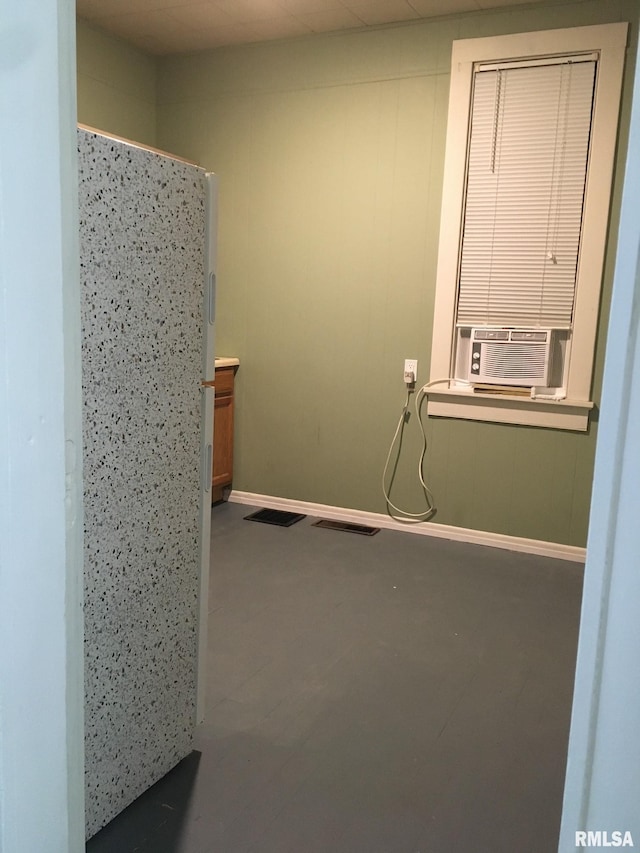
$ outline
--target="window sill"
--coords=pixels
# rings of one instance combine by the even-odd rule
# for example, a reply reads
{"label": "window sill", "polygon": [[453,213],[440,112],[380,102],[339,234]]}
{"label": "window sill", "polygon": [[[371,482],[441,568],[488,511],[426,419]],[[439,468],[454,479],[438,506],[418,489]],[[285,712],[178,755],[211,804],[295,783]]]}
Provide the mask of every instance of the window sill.
{"label": "window sill", "polygon": [[487,393],[474,393],[467,390],[429,390],[428,416],[447,417],[579,431],[587,431],[590,411],[594,406],[593,402],[577,400],[532,400],[528,398],[504,395],[499,396]]}

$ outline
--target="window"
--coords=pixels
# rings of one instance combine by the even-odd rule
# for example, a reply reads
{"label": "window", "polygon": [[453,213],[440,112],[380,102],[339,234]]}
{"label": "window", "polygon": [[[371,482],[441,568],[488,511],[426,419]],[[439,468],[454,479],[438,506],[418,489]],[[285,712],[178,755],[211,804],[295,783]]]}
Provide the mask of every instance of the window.
{"label": "window", "polygon": [[587,426],[596,326],[602,274],[627,24],[617,24],[454,42],[431,370],[431,381],[452,377],[462,380],[430,391],[429,414],[586,430]]}

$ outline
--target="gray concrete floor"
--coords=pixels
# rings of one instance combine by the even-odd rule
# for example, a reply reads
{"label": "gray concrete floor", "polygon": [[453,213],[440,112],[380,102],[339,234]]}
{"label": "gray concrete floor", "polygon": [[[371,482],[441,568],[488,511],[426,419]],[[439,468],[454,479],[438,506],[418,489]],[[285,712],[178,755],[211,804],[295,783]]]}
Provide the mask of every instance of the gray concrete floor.
{"label": "gray concrete floor", "polygon": [[557,849],[582,583],[582,565],[385,530],[370,537],[313,528],[308,518],[287,529],[242,520],[251,508],[224,503],[213,510],[207,722],[197,731],[193,754],[87,844],[88,853],[438,853],[553,853]]}

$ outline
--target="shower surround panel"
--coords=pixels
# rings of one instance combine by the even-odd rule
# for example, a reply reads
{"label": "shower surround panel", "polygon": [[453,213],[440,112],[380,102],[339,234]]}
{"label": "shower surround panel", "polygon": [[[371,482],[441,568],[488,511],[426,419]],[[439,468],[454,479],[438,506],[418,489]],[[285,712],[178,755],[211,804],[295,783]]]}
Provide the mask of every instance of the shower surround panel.
{"label": "shower surround panel", "polygon": [[82,328],[85,548],[86,817],[88,838],[190,752],[195,718],[199,572],[200,430],[200,386],[203,344],[202,302],[205,258],[205,173],[198,168],[134,146],[80,129],[78,133]]}

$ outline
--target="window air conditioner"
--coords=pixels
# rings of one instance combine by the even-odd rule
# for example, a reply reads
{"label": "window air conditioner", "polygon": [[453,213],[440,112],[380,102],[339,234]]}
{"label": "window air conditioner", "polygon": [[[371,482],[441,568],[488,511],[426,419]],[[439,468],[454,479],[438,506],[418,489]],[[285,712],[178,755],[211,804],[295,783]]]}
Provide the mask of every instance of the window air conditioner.
{"label": "window air conditioner", "polygon": [[552,329],[513,329],[482,327],[473,327],[471,331],[471,356],[469,370],[469,377],[472,384],[493,384],[515,386],[548,386],[550,370],[550,358]]}

